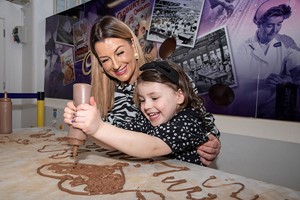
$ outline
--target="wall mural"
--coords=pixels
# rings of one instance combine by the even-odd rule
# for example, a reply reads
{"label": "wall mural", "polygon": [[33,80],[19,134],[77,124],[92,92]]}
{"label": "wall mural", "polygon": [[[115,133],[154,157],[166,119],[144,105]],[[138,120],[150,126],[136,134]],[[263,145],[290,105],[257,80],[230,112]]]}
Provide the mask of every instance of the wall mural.
{"label": "wall mural", "polygon": [[177,48],[168,59],[180,64],[193,80],[200,94],[204,99],[208,111],[217,114],[292,121],[300,121],[300,30],[297,21],[300,17],[300,1],[296,0],[191,0],[187,1],[169,0],[139,0],[121,1],[117,4],[110,0],[94,0],[50,17],[46,20],[45,97],[50,98],[72,99],[72,87],[74,83],[81,82],[90,83],[89,36],[89,31],[95,20],[106,15],[116,16],[130,26],[139,39],[145,53],[151,57],[159,57],[157,50],[165,39],[172,37],[176,39]]}

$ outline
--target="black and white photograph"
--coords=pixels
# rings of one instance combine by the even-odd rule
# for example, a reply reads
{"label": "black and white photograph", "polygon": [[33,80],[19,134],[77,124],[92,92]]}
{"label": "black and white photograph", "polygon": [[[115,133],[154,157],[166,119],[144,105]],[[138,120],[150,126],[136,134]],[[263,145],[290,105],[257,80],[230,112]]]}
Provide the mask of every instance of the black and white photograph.
{"label": "black and white photograph", "polygon": [[175,37],[177,45],[181,46],[192,47],[194,46],[196,40],[200,19],[201,14],[203,5],[203,0],[193,0],[189,1],[169,0],[167,1],[163,0],[156,0],[153,7],[152,16],[150,24],[150,28],[147,36],[147,40],[159,42],[163,42],[166,38]]}
{"label": "black and white photograph", "polygon": [[194,48],[178,47],[173,54],[171,59],[182,66],[187,74],[192,78],[200,94],[207,94],[210,88],[214,85],[219,83],[227,85],[230,87],[236,86],[237,84],[232,58],[227,35],[226,27],[223,27],[206,35],[197,39]]}

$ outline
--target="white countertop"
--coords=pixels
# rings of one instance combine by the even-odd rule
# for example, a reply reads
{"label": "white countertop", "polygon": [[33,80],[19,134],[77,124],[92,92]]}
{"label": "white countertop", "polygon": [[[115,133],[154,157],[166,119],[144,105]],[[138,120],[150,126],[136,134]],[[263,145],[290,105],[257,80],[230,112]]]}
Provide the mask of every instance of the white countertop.
{"label": "white countertop", "polygon": [[[75,162],[71,156],[72,149],[65,140],[60,140],[67,136],[67,132],[52,130],[46,133],[47,128],[28,128],[26,129],[15,130],[13,134],[1,134],[0,137],[0,195],[5,199],[76,199],[138,199],[138,195],[146,199],[186,199],[188,195],[192,199],[200,199],[212,195],[216,195],[216,199],[295,199],[300,199],[300,192],[283,187],[255,180],[209,168],[175,160],[167,159],[160,160],[163,162],[156,161],[150,164],[148,160],[136,160],[130,159],[110,151],[104,151],[101,147],[94,145],[91,140],[87,140],[85,145],[80,147],[79,160],[78,166],[83,165],[87,166],[91,165],[99,167],[113,167],[118,163],[125,166],[121,167],[124,173],[124,178],[125,182],[122,188],[115,194],[77,195],[68,193],[67,190],[86,193],[84,190],[85,185],[71,187],[68,181],[62,181],[64,177],[71,175],[67,173],[57,174],[46,167],[60,163],[71,163]],[[80,174],[71,174],[73,178],[87,178]],[[43,176],[37,173],[39,168],[43,175],[51,175],[52,177]],[[92,177],[100,182],[104,177]],[[232,193],[237,193],[236,198],[230,197]],[[65,191],[59,189],[60,182]],[[202,190],[192,192],[195,188]],[[159,172],[166,172],[156,176]],[[187,170],[182,170],[183,167],[187,167]]]}

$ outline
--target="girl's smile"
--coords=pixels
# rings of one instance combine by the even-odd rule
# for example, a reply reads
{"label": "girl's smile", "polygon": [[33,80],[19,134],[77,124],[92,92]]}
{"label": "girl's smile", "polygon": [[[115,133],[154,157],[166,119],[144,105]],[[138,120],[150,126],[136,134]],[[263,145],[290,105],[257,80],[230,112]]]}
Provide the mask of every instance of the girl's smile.
{"label": "girl's smile", "polygon": [[181,90],[177,91],[166,85],[161,83],[153,82],[142,82],[137,85],[139,99],[140,103],[140,108],[143,113],[153,126],[156,126],[167,122],[174,117],[174,115],[178,112],[178,108],[180,104],[182,104],[184,100],[184,96]]}

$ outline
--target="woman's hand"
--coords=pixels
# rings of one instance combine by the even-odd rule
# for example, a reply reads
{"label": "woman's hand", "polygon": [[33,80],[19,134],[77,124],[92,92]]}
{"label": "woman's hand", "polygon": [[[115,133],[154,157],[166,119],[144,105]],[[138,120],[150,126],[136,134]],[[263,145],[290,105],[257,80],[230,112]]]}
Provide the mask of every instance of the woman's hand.
{"label": "woman's hand", "polygon": [[292,80],[291,76],[287,75],[279,75],[271,73],[267,78],[266,80],[266,84],[271,88],[275,89],[278,84],[287,83],[291,83],[292,81]]}
{"label": "woman's hand", "polygon": [[72,121],[72,125],[74,128],[78,128],[80,129],[88,135],[92,135],[95,134],[100,126],[100,123],[105,123],[101,120],[99,109],[98,111],[96,103],[93,96],[90,99],[90,104],[81,104],[77,106],[76,111],[76,112]]}
{"label": "woman's hand", "polygon": [[69,101],[71,102],[68,102],[66,107],[65,107],[63,116],[64,118],[64,122],[69,125],[73,124],[72,123],[73,118],[74,120],[74,116],[76,112],[76,108],[73,102],[74,101]]}
{"label": "woman's hand", "polygon": [[202,163],[206,166],[210,166],[216,157],[219,155],[221,147],[221,143],[218,138],[217,138],[213,135],[211,134],[207,137],[209,137],[209,141],[206,142],[199,146],[197,149],[198,155],[199,153],[201,157],[200,159]]}

